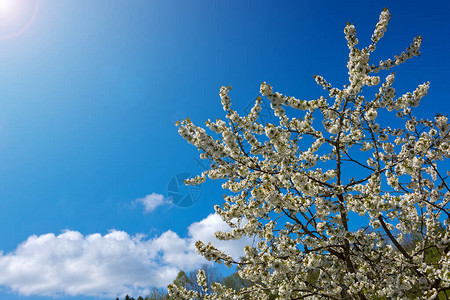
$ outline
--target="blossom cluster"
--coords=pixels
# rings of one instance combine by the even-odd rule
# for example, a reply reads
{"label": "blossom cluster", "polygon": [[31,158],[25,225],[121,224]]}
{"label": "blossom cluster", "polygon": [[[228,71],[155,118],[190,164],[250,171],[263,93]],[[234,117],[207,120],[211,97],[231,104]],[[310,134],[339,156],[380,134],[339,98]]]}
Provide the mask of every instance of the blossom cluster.
{"label": "blossom cluster", "polygon": [[[180,135],[201,151],[200,158],[210,161],[210,168],[187,183],[199,184],[208,179],[223,179],[222,188],[230,191],[223,204],[215,206],[215,211],[231,226],[232,232],[216,232],[217,238],[224,240],[253,236],[256,244],[245,247],[245,256],[238,261],[210,244],[196,243],[197,251],[209,260],[239,267],[239,275],[254,284],[239,291],[215,283],[203,299],[267,299],[274,296],[280,299],[377,299],[433,298],[450,289],[450,232],[448,228],[450,195],[447,172],[450,155],[450,134],[447,116],[437,115],[433,120],[419,119],[412,112],[429,90],[429,82],[419,85],[414,91],[398,96],[394,86],[395,73],[387,74],[383,82],[375,73],[392,68],[419,54],[421,38],[417,37],[403,53],[376,65],[370,65],[370,56],[385,33],[391,15],[386,8],[381,14],[368,47],[357,49],[356,27],[349,23],[344,30],[349,49],[348,70],[348,84],[341,88],[334,87],[321,76],[315,76],[316,82],[326,91],[326,95],[312,100],[302,100],[276,92],[271,85],[262,82],[259,96],[248,115],[239,115],[231,106],[230,87],[222,87],[219,94],[227,119],[205,122],[212,134],[187,119],[177,123]],[[257,121],[264,97],[268,100],[278,123],[263,124]],[[176,299],[195,299],[199,297],[195,292],[171,285],[168,292]],[[367,86],[380,86],[375,96],[368,98],[362,92]],[[356,214],[368,222],[360,228],[352,228],[351,223]],[[408,246],[404,241],[413,236],[418,241]],[[204,287],[204,276],[199,272],[198,283]],[[289,117],[287,112],[294,110],[296,117]]]}

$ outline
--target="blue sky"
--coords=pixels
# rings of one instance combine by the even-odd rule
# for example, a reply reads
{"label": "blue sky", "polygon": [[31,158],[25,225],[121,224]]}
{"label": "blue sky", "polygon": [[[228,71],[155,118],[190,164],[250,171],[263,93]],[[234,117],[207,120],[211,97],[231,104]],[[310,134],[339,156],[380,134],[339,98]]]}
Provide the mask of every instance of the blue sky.
{"label": "blue sky", "polygon": [[[174,122],[189,116],[197,125],[224,115],[217,92],[221,85],[233,85],[232,100],[237,111],[244,111],[258,93],[260,83],[266,81],[282,93],[305,99],[317,98],[323,90],[315,84],[312,74],[321,75],[338,86],[346,83],[347,45],[342,31],[347,21],[355,24],[361,45],[367,45],[381,10],[387,6],[393,14],[388,29],[374,56],[375,62],[402,52],[417,34],[423,36],[422,55],[406,63],[396,70],[396,87],[399,92],[411,91],[426,80],[432,82],[429,94],[423,99],[419,111],[422,116],[431,117],[437,112],[448,115],[449,23],[448,12],[450,5],[444,1],[372,1],[260,1],[90,0],[65,1],[47,0],[15,0],[15,10],[0,12],[0,251],[0,266],[9,268],[0,271],[0,299],[49,299],[56,294],[61,299],[97,299],[130,290],[118,289],[126,276],[142,283],[138,290],[152,283],[159,284],[171,278],[178,268],[192,269],[202,262],[192,253],[192,241],[207,236],[214,229],[223,226],[213,215],[213,205],[221,202],[223,193],[218,182],[206,182],[195,205],[183,209],[167,203],[167,187],[172,177],[184,172],[197,174],[203,170],[196,160],[199,152],[178,136]],[[94,269],[92,287],[59,265],[64,262],[84,271],[93,261],[105,263],[105,269]],[[62,280],[57,288],[48,283],[53,275]],[[122,263],[108,264],[117,255],[125,257]],[[145,204],[153,203],[152,211],[146,211]],[[102,251],[107,247],[118,250],[114,253]],[[76,251],[69,258],[66,249]],[[149,275],[142,279],[137,273]],[[156,272],[163,277],[152,278]]]}

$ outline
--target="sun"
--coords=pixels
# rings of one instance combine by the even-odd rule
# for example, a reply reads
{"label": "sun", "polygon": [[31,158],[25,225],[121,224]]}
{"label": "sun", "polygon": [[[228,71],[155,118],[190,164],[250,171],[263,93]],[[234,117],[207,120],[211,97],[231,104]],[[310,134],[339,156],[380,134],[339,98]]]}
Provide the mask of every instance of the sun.
{"label": "sun", "polygon": [[11,0],[0,0],[0,13],[3,17],[4,16],[8,15],[14,11],[15,7],[14,3],[17,1]]}
{"label": "sun", "polygon": [[39,9],[39,0],[0,0],[0,40],[8,39],[19,36],[28,29],[35,19]]}

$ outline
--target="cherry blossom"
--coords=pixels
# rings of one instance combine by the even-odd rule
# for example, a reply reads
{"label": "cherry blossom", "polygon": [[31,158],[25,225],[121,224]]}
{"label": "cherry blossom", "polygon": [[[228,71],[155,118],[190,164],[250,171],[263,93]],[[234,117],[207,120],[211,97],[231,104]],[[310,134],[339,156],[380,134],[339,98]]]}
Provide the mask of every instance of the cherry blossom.
{"label": "cherry blossom", "polygon": [[[260,95],[248,115],[241,115],[232,109],[231,87],[222,87],[219,94],[227,119],[205,122],[209,132],[187,119],[177,123],[180,135],[201,151],[200,158],[210,161],[210,168],[187,183],[199,184],[208,179],[223,179],[222,189],[230,190],[222,205],[215,205],[216,212],[234,229],[230,232],[215,234],[221,240],[239,239],[244,236],[253,237],[255,243],[244,248],[245,256],[238,260],[208,244],[197,241],[197,252],[207,259],[230,266],[238,266],[240,276],[252,282],[253,286],[235,291],[215,282],[203,299],[324,299],[378,299],[437,298],[438,293],[450,290],[450,232],[448,227],[450,194],[447,171],[450,154],[448,118],[439,114],[433,120],[420,119],[412,113],[430,88],[428,82],[419,85],[414,91],[398,95],[394,87],[395,73],[386,73],[383,81],[377,74],[393,68],[418,55],[422,38],[418,37],[400,54],[372,65],[370,56],[385,33],[391,16],[388,10],[383,9],[368,47],[357,49],[356,27],[348,23],[344,31],[350,53],[347,65],[349,82],[341,88],[334,87],[320,75],[315,76],[315,80],[325,91],[325,95],[311,100],[303,100],[281,94],[265,81],[260,87]],[[258,121],[262,101],[269,101],[277,122],[264,125]],[[198,299],[199,294],[171,284],[168,291],[174,299]],[[367,96],[363,89],[379,85],[375,96]],[[408,248],[404,242],[409,237],[418,237],[418,241]],[[361,226],[356,228],[352,219],[359,215],[366,221],[358,221]],[[204,275],[199,271],[198,280],[200,286],[205,287]]]}

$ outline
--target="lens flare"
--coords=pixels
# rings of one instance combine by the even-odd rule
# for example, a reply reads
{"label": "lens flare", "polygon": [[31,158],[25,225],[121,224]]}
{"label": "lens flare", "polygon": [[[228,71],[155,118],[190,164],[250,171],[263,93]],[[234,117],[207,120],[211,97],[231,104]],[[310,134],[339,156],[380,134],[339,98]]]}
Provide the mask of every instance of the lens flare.
{"label": "lens flare", "polygon": [[0,0],[0,14],[2,18],[3,18],[7,16],[12,13],[13,13],[14,7],[14,0]]}
{"label": "lens flare", "polygon": [[35,19],[39,8],[39,0],[0,0],[0,40],[12,38],[18,36],[28,29]]}

